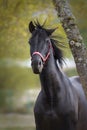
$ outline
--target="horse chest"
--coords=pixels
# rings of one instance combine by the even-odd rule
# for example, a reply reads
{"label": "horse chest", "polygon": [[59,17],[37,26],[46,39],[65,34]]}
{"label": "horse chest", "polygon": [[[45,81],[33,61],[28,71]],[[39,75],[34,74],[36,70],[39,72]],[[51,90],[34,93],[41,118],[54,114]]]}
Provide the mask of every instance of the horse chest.
{"label": "horse chest", "polygon": [[60,126],[64,125],[63,124],[63,121],[61,117],[63,116],[60,116],[57,110],[58,109],[56,105],[56,108],[53,108],[46,103],[42,105],[41,103],[39,107],[39,104],[37,107],[37,111],[34,111],[37,113],[34,115],[38,115],[36,116],[39,120],[39,122],[42,122],[41,125],[42,123],[45,128],[43,129],[48,130],[54,130],[55,129],[56,130],[57,127],[57,130],[61,127]]}
{"label": "horse chest", "polygon": [[[55,115],[52,114],[51,115],[47,115],[48,114],[44,115],[44,117],[43,117],[43,126],[45,126],[45,130],[57,130],[61,128],[61,126],[63,126],[62,121],[60,120],[60,118]],[[62,125],[61,124],[62,124]]]}
{"label": "horse chest", "polygon": [[[57,115],[55,111],[53,110],[48,110],[44,112],[44,114],[43,112],[39,121],[39,125],[40,124],[42,125],[41,129],[42,128],[41,130],[66,130],[65,127],[64,121],[61,116]],[[38,120],[40,116],[41,115],[38,115]]]}

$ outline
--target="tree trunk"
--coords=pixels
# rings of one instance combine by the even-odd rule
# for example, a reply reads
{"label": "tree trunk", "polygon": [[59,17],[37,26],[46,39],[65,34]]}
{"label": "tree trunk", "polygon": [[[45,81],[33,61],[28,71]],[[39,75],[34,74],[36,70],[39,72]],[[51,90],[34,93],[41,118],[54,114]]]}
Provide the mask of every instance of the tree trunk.
{"label": "tree trunk", "polygon": [[81,36],[78,28],[75,22],[75,18],[72,13],[70,7],[68,0],[53,0],[53,2],[58,13],[58,17],[59,17],[63,27],[69,40],[69,45],[72,52],[72,54],[74,58],[76,65],[77,71],[80,77],[81,82],[83,86],[86,96],[87,96],[87,51],[85,45],[83,44],[83,40],[82,36]]}

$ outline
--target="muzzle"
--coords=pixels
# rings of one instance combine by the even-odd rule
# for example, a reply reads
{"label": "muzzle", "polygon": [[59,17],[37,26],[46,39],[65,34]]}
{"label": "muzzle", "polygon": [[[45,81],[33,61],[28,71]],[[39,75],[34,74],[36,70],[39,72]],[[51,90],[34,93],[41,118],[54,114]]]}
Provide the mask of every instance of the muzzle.
{"label": "muzzle", "polygon": [[[50,55],[50,48],[51,48],[51,44],[50,43],[49,49],[47,55],[45,57],[40,52],[36,51],[32,54],[32,58],[31,58],[32,64],[31,65],[32,65],[32,69],[33,69],[33,71],[35,74],[38,74],[41,73],[42,70],[43,68],[43,65],[46,63],[46,61],[47,61]],[[39,56],[41,58],[37,60],[37,59],[36,60],[35,59],[33,60],[33,57],[36,55],[36,56]],[[40,59],[42,59],[40,60]],[[42,61],[41,61],[42,60]]]}

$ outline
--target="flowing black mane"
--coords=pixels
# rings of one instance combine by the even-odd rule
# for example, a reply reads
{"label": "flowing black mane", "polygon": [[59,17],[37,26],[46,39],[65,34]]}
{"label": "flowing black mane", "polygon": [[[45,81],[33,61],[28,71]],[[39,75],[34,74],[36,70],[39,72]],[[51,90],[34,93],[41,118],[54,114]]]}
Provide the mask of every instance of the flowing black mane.
{"label": "flowing black mane", "polygon": [[[56,29],[57,28],[53,29],[48,29],[44,28],[45,22],[41,25],[38,21],[33,23],[35,24],[35,29],[39,31],[39,29],[45,30],[48,35],[50,38],[54,52],[54,57],[56,61],[57,59],[59,63],[62,67],[63,60],[64,61],[63,57],[63,53],[61,49],[56,46],[56,44],[60,46],[59,41],[54,39],[52,36],[52,31],[53,33]],[[62,45],[61,44],[61,46],[62,46]]]}

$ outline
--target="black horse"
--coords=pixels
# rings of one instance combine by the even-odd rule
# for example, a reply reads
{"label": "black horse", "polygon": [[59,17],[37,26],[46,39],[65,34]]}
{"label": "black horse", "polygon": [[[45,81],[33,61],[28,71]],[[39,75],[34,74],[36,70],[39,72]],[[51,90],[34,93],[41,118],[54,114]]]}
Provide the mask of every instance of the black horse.
{"label": "black horse", "polygon": [[87,103],[79,77],[74,77],[68,78],[61,70],[58,64],[58,62],[61,66],[63,59],[62,51],[58,48],[56,46],[56,41],[51,37],[53,32],[56,30],[54,29],[45,29],[43,25],[40,25],[37,21],[37,23],[30,22],[29,27],[29,31],[30,31],[32,35],[29,41],[30,46],[31,62],[32,67],[33,71],[35,74],[39,74],[41,85],[41,90],[39,94],[35,105],[34,112],[35,116],[36,130],[87,130]]}

